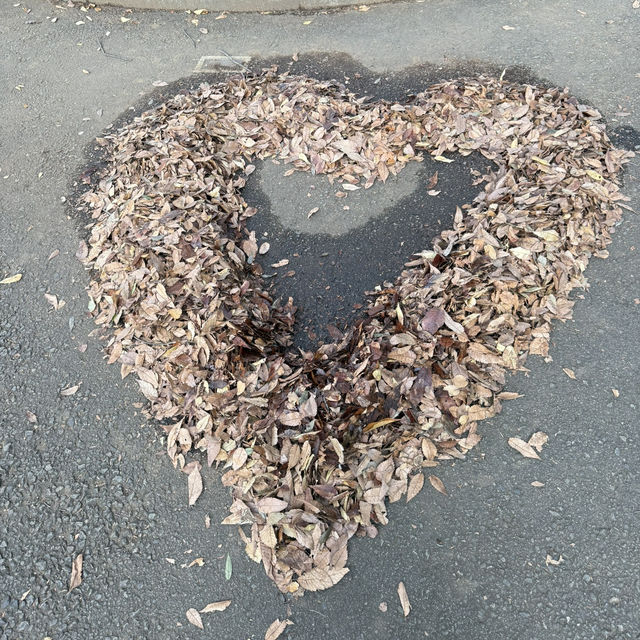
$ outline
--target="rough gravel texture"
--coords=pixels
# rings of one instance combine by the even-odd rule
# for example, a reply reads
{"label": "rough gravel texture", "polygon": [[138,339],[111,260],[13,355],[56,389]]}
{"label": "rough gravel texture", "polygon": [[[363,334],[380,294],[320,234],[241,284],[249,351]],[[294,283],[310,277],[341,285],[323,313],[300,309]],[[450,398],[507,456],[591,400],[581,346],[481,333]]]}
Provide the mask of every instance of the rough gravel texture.
{"label": "rough gravel texture", "polygon": [[[630,2],[475,2],[437,0],[372,7],[370,11],[307,15],[201,17],[197,28],[186,14],[135,12],[122,24],[123,9],[86,12],[37,3],[4,7],[0,30],[0,122],[0,277],[23,272],[22,282],[0,288],[0,638],[261,638],[275,617],[293,619],[283,638],[312,639],[406,638],[633,639],[640,637],[639,497],[637,419],[640,402],[640,286],[638,280],[640,224],[631,212],[617,232],[607,261],[595,261],[588,271],[591,287],[577,306],[574,321],[554,328],[551,364],[531,361],[529,375],[514,376],[507,388],[525,394],[483,428],[484,438],[469,460],[440,470],[450,497],[424,490],[410,503],[391,506],[391,522],[375,540],[357,540],[351,547],[351,573],[334,589],[287,604],[238,545],[236,531],[215,524],[225,515],[227,498],[215,473],[208,474],[204,494],[193,508],[187,506],[186,482],[163,455],[158,435],[133,404],[142,398],[102,361],[99,342],[87,337],[93,326],[85,316],[87,275],[74,258],[79,230],[63,202],[85,163],[85,144],[145,94],[149,100],[153,80],[171,81],[189,75],[201,55],[218,55],[220,51],[266,57],[309,51],[343,51],[390,81],[408,64],[481,60],[495,66],[523,65],[549,82],[564,85],[602,110],[612,127],[627,126],[620,134],[626,146],[640,145],[640,81],[636,55],[640,13]],[[527,437],[539,429],[551,436],[541,461],[524,460],[505,444],[509,436]],[[233,600],[226,612],[204,615],[204,633],[187,623],[185,610],[223,599]],[[628,167],[625,190],[640,211],[638,159]],[[84,581],[67,596],[72,558],[84,552]],[[411,615],[404,619],[395,588],[402,579],[412,604]],[[67,302],[61,310],[52,311],[43,294],[52,292]],[[234,562],[232,580],[223,579],[226,552]],[[74,396],[60,397],[59,390],[82,381]],[[132,60],[107,58],[97,46],[99,36],[106,51]],[[200,555],[206,565],[180,568]],[[561,368],[574,369],[577,380],[568,379]],[[37,415],[37,425],[26,420],[27,409]],[[545,566],[546,554],[563,563]],[[195,49],[183,29],[199,40]]]}

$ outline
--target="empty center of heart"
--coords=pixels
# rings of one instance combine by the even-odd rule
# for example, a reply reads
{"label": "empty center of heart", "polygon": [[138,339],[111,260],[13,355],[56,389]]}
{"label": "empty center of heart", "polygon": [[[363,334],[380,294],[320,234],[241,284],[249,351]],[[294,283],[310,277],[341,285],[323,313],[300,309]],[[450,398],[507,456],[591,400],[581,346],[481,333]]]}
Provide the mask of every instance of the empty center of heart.
{"label": "empty center of heart", "polygon": [[451,227],[456,207],[472,202],[480,187],[473,186],[474,176],[486,172],[488,161],[477,154],[465,157],[458,156],[450,165],[438,162],[427,156],[420,162],[411,162],[396,176],[390,176],[385,184],[378,182],[369,189],[348,190],[337,181],[331,184],[326,177],[299,172],[286,176],[289,166],[276,164],[268,160],[257,164],[243,191],[244,200],[259,211],[248,221],[248,229],[255,231],[258,244],[268,243],[269,251],[256,257],[265,278],[272,283],[273,293],[285,300],[291,295],[298,309],[293,339],[296,346],[308,349],[333,338],[329,326],[343,330],[365,302],[365,293],[386,281],[393,281],[414,252],[423,251],[443,229]]}

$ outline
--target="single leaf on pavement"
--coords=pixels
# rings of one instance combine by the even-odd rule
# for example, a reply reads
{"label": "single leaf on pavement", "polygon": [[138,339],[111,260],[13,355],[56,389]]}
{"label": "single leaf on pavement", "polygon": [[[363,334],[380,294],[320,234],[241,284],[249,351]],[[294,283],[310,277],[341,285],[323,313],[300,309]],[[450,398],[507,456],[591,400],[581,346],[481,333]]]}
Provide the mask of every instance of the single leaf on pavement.
{"label": "single leaf on pavement", "polygon": [[191,608],[186,611],[186,616],[189,622],[200,629],[204,628],[200,614],[195,608]]}
{"label": "single leaf on pavement", "polygon": [[408,488],[406,500],[408,502],[416,496],[420,492],[423,487],[424,483],[424,476],[421,472],[412,477]]}
{"label": "single leaf on pavement", "polygon": [[409,600],[404,583],[401,581],[398,585],[397,590],[398,594],[402,607],[404,616],[406,617],[410,614],[411,606]]}
{"label": "single leaf on pavement", "polygon": [[226,557],[225,566],[225,578],[227,581],[231,579],[232,573],[232,563],[230,555],[227,553]]}
{"label": "single leaf on pavement", "polygon": [[268,628],[265,634],[265,640],[275,640],[281,636],[287,626],[293,624],[291,620],[287,619],[283,620],[276,619]]}
{"label": "single leaf on pavement", "polygon": [[81,584],[82,578],[83,554],[80,554],[73,560],[68,593]]}
{"label": "single leaf on pavement", "polygon": [[541,451],[543,445],[548,442],[548,435],[543,432],[535,432],[530,438],[528,442],[529,445],[534,448],[539,452]]}
{"label": "single leaf on pavement", "polygon": [[574,380],[576,379],[576,377],[575,373],[572,369],[568,368],[562,368],[563,372],[570,378]]}
{"label": "single leaf on pavement", "polygon": [[188,485],[189,505],[193,506],[202,492],[203,488],[203,484],[202,479],[199,468],[197,466],[188,474]]}
{"label": "single leaf on pavement", "polygon": [[528,443],[517,437],[513,437],[508,439],[508,445],[515,449],[522,455],[527,458],[540,459],[533,447]]}
{"label": "single leaf on pavement", "polygon": [[78,384],[70,387],[68,387],[60,391],[60,395],[63,396],[69,396],[73,395],[77,392],[80,387],[81,383]]}
{"label": "single leaf on pavement", "polygon": [[223,611],[231,604],[231,600],[226,600],[224,601],[220,601],[211,603],[205,606],[199,613],[203,613],[218,612]]}
{"label": "single leaf on pavement", "polygon": [[18,273],[13,276],[8,277],[2,280],[0,280],[0,284],[12,284],[17,282],[21,280],[22,278],[22,274]]}
{"label": "single leaf on pavement", "polygon": [[444,495],[448,495],[444,484],[442,480],[438,477],[434,475],[430,475],[429,480],[432,486],[438,491]]}

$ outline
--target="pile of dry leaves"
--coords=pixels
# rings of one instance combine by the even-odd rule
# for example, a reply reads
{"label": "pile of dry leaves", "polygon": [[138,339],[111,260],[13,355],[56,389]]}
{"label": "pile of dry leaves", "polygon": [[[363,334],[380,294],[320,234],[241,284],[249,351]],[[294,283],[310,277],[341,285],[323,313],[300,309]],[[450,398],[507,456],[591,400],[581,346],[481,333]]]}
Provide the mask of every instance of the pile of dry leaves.
{"label": "pile of dry leaves", "polygon": [[[82,199],[94,220],[89,241],[78,254],[94,271],[89,305],[97,324],[107,330],[109,363],[120,363],[122,378],[132,373],[166,431],[168,455],[188,475],[190,502],[202,492],[199,457],[184,458],[193,449],[206,452],[208,464],[220,463],[234,498],[226,524],[244,525],[246,551],[286,593],[330,588],[347,573],[347,542],[354,534],[376,536],[376,526],[387,522],[385,502],[415,495],[423,485],[422,469],[466,454],[479,440],[477,421],[495,415],[513,394],[502,391],[508,371],[521,369],[528,353],[547,355],[551,320],[571,317],[570,290],[586,283],[583,274],[590,256],[604,257],[612,226],[622,219],[617,175],[630,154],[611,147],[598,112],[560,90],[510,84],[486,77],[448,82],[431,87],[407,104],[370,103],[335,84],[270,71],[182,93],[103,140],[108,168]],[[259,245],[244,223],[257,211],[247,206],[240,194],[254,158],[271,158],[340,183],[344,189],[368,188],[426,152],[444,161],[477,151],[495,163],[473,205],[456,211],[454,227],[409,261],[397,280],[372,293],[364,312],[342,338],[311,353],[290,348],[295,306],[272,300],[255,259]],[[445,491],[436,475],[431,484]]]}

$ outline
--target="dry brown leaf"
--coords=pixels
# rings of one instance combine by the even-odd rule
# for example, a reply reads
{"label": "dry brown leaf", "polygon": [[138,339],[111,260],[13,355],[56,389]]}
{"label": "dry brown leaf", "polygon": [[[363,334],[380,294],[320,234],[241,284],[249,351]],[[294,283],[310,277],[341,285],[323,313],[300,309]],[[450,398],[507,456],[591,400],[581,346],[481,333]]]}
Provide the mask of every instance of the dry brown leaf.
{"label": "dry brown leaf", "polygon": [[402,606],[404,616],[406,617],[410,614],[411,606],[409,600],[404,583],[401,581],[398,585],[397,589],[399,598]]}
{"label": "dry brown leaf", "polygon": [[201,608],[200,613],[220,612],[225,610],[231,604],[231,600],[226,600],[224,601],[220,601],[211,603],[207,605],[202,609]]}
{"label": "dry brown leaf", "polygon": [[618,389],[613,388],[611,389],[614,396],[614,397],[618,398],[620,394]]}
{"label": "dry brown leaf", "polygon": [[261,512],[266,514],[280,512],[287,508],[288,504],[286,501],[277,498],[269,497],[258,500],[257,505]]}
{"label": "dry brown leaf", "polygon": [[194,505],[198,498],[201,494],[203,489],[203,483],[199,467],[195,466],[188,476],[188,501],[190,506]]}
{"label": "dry brown leaf", "polygon": [[437,454],[437,449],[435,445],[431,440],[427,438],[423,438],[421,442],[421,446],[423,454],[426,460],[434,460]]}
{"label": "dry brown leaf", "polygon": [[563,372],[570,378],[574,380],[576,379],[576,377],[575,373],[572,369],[568,368],[562,368]]}
{"label": "dry brown leaf", "polygon": [[438,477],[434,475],[430,475],[429,480],[432,486],[438,491],[444,495],[448,495],[444,484],[442,480]]}
{"label": "dry brown leaf", "polygon": [[543,432],[535,432],[530,438],[527,444],[535,449],[539,452],[542,450],[542,446],[548,442],[548,435]]}
{"label": "dry brown leaf", "polygon": [[543,485],[545,484],[539,481],[533,481],[532,483],[531,481],[531,486],[538,488],[545,486]]}
{"label": "dry brown leaf", "polygon": [[287,626],[293,624],[291,620],[287,619],[283,620],[276,619],[268,628],[265,634],[265,640],[275,640],[281,636]]}
{"label": "dry brown leaf", "polygon": [[517,437],[512,437],[508,439],[508,445],[516,450],[523,456],[529,458],[536,459],[540,459],[534,448],[529,444],[523,440]]}
{"label": "dry brown leaf", "polygon": [[72,567],[70,579],[68,592],[70,592],[81,584],[82,580],[83,554],[81,553],[76,556],[72,563]]}
{"label": "dry brown leaf", "polygon": [[412,477],[408,487],[406,501],[408,502],[416,496],[420,492],[423,487],[424,483],[424,476],[421,472]]}
{"label": "dry brown leaf", "polygon": [[301,587],[309,591],[317,591],[326,589],[338,583],[349,571],[347,568],[327,568],[317,567],[300,576],[297,580]]}
{"label": "dry brown leaf", "polygon": [[191,624],[197,627],[202,630],[204,629],[201,616],[199,612],[194,608],[189,608],[186,613],[186,617]]}

